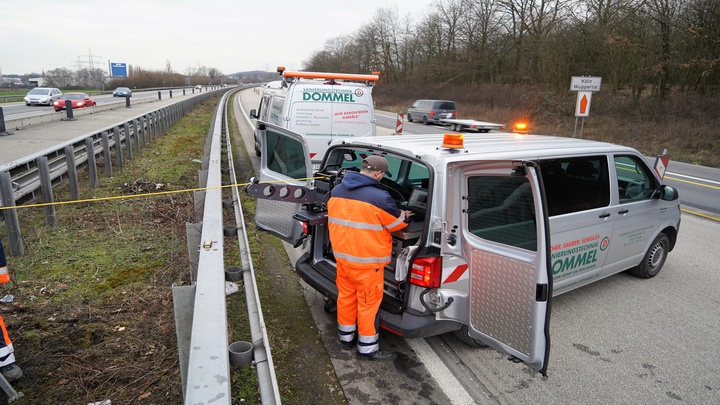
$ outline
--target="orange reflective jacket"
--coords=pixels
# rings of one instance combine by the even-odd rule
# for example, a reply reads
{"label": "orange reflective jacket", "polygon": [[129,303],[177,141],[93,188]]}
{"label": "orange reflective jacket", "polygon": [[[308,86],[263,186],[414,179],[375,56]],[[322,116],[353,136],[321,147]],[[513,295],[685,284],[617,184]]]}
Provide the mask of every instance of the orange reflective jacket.
{"label": "orange reflective jacket", "polygon": [[[332,196],[328,203],[328,224],[331,243],[336,261],[344,263],[347,267],[364,268],[382,268],[391,261],[392,238],[391,233],[405,228],[404,215],[400,210],[393,206],[394,202],[387,192],[379,187],[379,183],[374,179],[359,173],[348,173],[340,186],[333,189]],[[398,212],[398,216],[391,214],[390,211]]]}

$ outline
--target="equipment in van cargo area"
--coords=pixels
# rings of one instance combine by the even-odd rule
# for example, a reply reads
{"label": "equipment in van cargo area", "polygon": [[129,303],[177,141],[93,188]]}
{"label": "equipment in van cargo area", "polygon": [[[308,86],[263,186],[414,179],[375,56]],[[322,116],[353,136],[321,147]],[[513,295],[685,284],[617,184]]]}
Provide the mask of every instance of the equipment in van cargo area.
{"label": "equipment in van cargo area", "polygon": [[[335,283],[335,260],[328,236],[326,205],[333,187],[341,182],[346,171],[358,170],[364,157],[381,154],[388,162],[388,172],[380,181],[401,209],[412,209],[417,220],[393,235],[392,261],[384,270],[384,295],[379,315],[382,329],[404,337],[425,337],[451,332],[468,345],[489,345],[545,375],[549,357],[549,322],[552,297],[624,271],[645,279],[657,275],[677,240],[680,222],[678,191],[665,184],[637,150],[619,145],[571,138],[492,132],[486,136],[465,138],[462,134],[429,135],[389,136],[337,141],[330,146],[318,170],[313,172],[308,154],[299,154],[292,166],[305,168],[312,180],[288,176],[261,162],[260,179],[252,179],[245,193],[257,198],[256,219],[257,226],[306,251],[294,266],[298,276],[326,298],[326,310],[331,311],[338,293]],[[262,135],[269,139],[279,138],[298,149],[308,150],[305,137],[269,123]],[[273,154],[268,147],[262,154]]]}
{"label": "equipment in van cargo area", "polygon": [[282,77],[281,81],[271,82],[264,90],[258,110],[252,109],[249,117],[257,119],[255,133],[255,150],[257,156],[261,156],[261,135],[268,123],[296,132],[306,138],[311,160],[317,164],[321,161],[330,142],[336,139],[349,139],[376,135],[374,105],[372,97],[372,87],[379,79],[379,74],[353,74],[322,72],[287,71],[282,67],[278,67],[278,72]]}

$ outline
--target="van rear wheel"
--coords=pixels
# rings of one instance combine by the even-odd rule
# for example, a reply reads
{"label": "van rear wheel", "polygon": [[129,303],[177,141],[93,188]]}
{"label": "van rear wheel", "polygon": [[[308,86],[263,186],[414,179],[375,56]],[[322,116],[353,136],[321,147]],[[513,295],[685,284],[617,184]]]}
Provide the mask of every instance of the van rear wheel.
{"label": "van rear wheel", "polygon": [[462,342],[472,347],[479,348],[489,347],[479,340],[469,336],[469,329],[468,325],[464,325],[459,329],[453,331],[454,335]]}
{"label": "van rear wheel", "polygon": [[423,117],[422,121],[424,125],[429,125],[429,122],[427,116],[423,116]]}
{"label": "van rear wheel", "polygon": [[662,268],[666,260],[669,250],[669,238],[664,233],[660,233],[655,239],[645,255],[641,263],[636,267],[630,270],[630,273],[635,276],[642,278],[650,278],[656,276]]}
{"label": "van rear wheel", "polygon": [[407,117],[408,122],[413,122],[413,120],[410,114],[408,112]]}

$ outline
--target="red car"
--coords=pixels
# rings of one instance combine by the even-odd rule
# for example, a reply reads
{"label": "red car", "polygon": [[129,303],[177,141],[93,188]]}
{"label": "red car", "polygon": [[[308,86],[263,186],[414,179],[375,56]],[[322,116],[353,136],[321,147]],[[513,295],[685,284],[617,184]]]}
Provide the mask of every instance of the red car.
{"label": "red car", "polygon": [[96,102],[86,93],[72,92],[64,93],[60,99],[56,100],[53,104],[55,111],[60,111],[66,109],[66,100],[71,101],[73,109],[78,109],[86,107],[95,106]]}

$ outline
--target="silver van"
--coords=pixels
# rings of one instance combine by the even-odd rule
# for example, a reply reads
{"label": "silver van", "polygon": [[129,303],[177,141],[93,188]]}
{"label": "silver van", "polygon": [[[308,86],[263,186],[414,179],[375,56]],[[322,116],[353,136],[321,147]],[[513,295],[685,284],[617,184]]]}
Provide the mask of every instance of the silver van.
{"label": "silver van", "polygon": [[[468,345],[488,345],[545,374],[549,357],[549,323],[552,297],[624,271],[641,278],[652,278],[660,272],[678,237],[681,216],[677,189],[663,184],[661,164],[654,170],[637,150],[619,145],[572,138],[493,132],[489,136],[464,138],[463,134],[388,136],[336,141],[330,147],[316,173],[307,157],[292,164],[306,169],[293,179],[261,163],[260,179],[253,179],[245,192],[274,205],[256,209],[256,224],[298,247],[305,241],[306,252],[294,265],[299,277],[326,297],[326,311],[332,312],[337,295],[335,283],[335,260],[328,236],[326,204],[331,190],[348,170],[357,170],[365,156],[380,154],[387,159],[390,168],[381,182],[401,208],[415,212],[406,228],[393,234],[392,262],[385,269],[385,289],[379,316],[382,329],[404,337],[425,337],[451,332]],[[265,136],[282,137],[286,145],[306,149],[302,136],[268,124]]]}
{"label": "silver van", "polygon": [[439,120],[446,119],[457,119],[458,115],[456,109],[455,102],[447,100],[416,100],[408,110],[407,115],[407,119],[409,122],[418,121],[422,121],[423,124],[427,125],[431,123],[438,124],[444,124]]}

